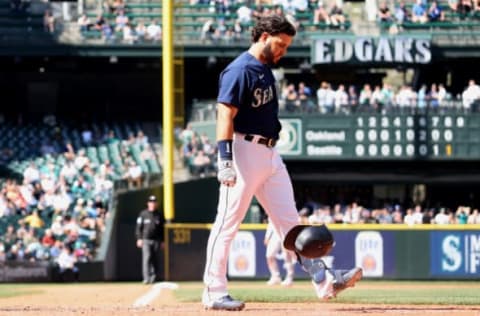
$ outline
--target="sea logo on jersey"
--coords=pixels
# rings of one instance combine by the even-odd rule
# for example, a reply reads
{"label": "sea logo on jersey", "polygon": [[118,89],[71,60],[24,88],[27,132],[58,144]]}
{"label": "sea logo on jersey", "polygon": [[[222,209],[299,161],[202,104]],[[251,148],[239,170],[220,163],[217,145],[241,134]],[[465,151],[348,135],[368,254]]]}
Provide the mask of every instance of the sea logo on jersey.
{"label": "sea logo on jersey", "polygon": [[256,88],[253,93],[253,96],[252,107],[256,108],[263,105],[268,103],[273,100],[274,97],[273,86],[270,86],[264,89],[260,87]]}

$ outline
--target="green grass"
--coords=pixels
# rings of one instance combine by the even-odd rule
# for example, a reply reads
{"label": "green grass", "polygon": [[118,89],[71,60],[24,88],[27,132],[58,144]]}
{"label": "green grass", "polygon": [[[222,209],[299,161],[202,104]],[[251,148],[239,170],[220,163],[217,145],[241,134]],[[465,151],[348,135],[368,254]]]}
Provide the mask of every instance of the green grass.
{"label": "green grass", "polygon": [[43,291],[36,286],[32,287],[26,284],[0,284],[0,299],[4,298],[8,298],[23,295],[27,295],[40,293]]}
{"label": "green grass", "polygon": [[[480,305],[480,284],[472,282],[439,281],[429,282],[381,281],[361,281],[357,287],[342,292],[337,299],[331,300],[330,303],[387,304],[406,304],[419,305],[423,304],[446,305]],[[250,302],[281,302],[285,303],[302,302],[318,302],[313,290],[308,281],[297,281],[294,287],[287,289],[280,287],[271,287],[263,286],[264,282],[244,282],[235,281],[229,283],[230,294],[236,298]],[[179,283],[180,287],[175,293],[176,298],[182,302],[190,302],[199,301],[203,285],[196,283]]]}

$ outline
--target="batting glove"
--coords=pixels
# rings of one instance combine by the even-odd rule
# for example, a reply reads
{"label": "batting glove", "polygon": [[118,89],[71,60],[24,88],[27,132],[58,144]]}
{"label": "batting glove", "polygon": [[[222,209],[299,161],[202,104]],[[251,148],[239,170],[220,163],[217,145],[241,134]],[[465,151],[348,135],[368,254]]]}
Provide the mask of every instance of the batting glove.
{"label": "batting glove", "polygon": [[233,161],[231,160],[219,160],[218,163],[218,167],[217,178],[221,184],[225,185],[230,187],[235,185],[236,181],[236,172],[233,166]]}

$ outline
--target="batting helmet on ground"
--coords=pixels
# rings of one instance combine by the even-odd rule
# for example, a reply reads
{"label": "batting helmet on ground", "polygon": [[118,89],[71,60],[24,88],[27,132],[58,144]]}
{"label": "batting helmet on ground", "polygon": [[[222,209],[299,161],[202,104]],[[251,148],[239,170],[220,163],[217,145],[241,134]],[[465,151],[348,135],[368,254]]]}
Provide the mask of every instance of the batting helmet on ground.
{"label": "batting helmet on ground", "polygon": [[333,246],[334,240],[332,234],[326,226],[322,224],[321,226],[299,225],[292,228],[287,234],[284,241],[284,247],[289,250],[294,251],[303,257],[312,258],[318,258],[328,254]]}

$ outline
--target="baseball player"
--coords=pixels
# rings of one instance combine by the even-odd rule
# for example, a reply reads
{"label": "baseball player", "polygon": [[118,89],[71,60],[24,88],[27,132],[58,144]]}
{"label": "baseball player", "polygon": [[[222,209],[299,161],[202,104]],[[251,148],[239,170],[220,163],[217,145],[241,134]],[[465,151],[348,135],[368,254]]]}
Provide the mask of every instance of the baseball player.
{"label": "baseball player", "polygon": [[210,233],[207,248],[202,301],[204,308],[218,310],[243,310],[245,303],[230,296],[227,287],[227,261],[230,245],[244,217],[254,195],[264,208],[287,249],[294,252],[303,269],[311,275],[314,288],[318,297],[324,299],[334,297],[341,291],[354,285],[362,276],[362,271],[359,267],[346,271],[328,269],[320,258],[330,250],[333,244],[333,237],[326,226],[313,226],[299,225],[299,217],[295,206],[293,190],[290,178],[283,162],[275,147],[281,127],[278,117],[278,102],[274,76],[270,67],[278,62],[286,53],[296,33],[294,26],[283,15],[269,15],[258,19],[251,33],[252,44],[248,50],[240,55],[226,67],[220,75],[217,102],[217,128],[218,168],[217,177],[220,183],[219,198],[216,217]]}
{"label": "baseball player", "polygon": [[[269,221],[266,231],[264,241],[265,246],[266,244],[266,256],[267,264],[270,274],[270,278],[267,282],[267,285],[273,285],[280,284],[284,286],[291,286],[293,282],[294,272],[295,257],[291,251],[286,251],[283,246],[282,240],[279,234],[275,230],[273,224]],[[281,253],[282,258],[284,262],[284,267],[287,273],[285,278],[282,282],[281,276],[277,262],[277,254]]]}

